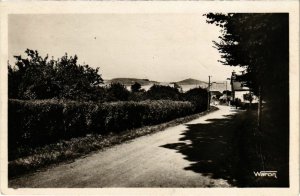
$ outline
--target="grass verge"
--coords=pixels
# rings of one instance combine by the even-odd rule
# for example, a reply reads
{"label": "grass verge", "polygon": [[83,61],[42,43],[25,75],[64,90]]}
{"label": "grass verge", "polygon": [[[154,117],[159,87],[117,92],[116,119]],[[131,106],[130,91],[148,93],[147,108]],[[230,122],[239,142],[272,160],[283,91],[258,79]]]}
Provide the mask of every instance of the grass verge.
{"label": "grass verge", "polygon": [[175,126],[180,124],[185,123],[219,109],[215,107],[211,107],[211,109],[207,111],[192,115],[180,118],[178,118],[168,122],[156,125],[142,127],[137,129],[128,130],[120,133],[110,133],[106,135],[93,134],[89,134],[84,137],[73,138],[69,140],[62,140],[56,143],[51,144],[41,147],[32,149],[28,149],[28,155],[8,162],[8,171],[9,179],[11,179],[24,174],[33,172],[39,169],[58,163],[66,161],[71,161],[76,158],[81,157],[90,153],[94,151],[102,150],[108,147],[122,143],[133,139],[142,136],[154,133],[165,129],[169,127]]}

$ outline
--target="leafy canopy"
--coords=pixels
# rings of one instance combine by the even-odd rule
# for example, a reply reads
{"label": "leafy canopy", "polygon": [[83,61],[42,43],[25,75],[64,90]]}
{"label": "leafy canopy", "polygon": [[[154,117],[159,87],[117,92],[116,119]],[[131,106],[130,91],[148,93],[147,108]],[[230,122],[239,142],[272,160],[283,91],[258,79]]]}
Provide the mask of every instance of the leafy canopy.
{"label": "leafy canopy", "polygon": [[207,18],[207,23],[214,24],[221,27],[221,35],[218,42],[214,41],[214,46],[221,54],[221,58],[223,59],[219,61],[225,65],[245,67],[246,71],[246,74],[238,79],[245,82],[256,94],[258,87],[264,89],[263,93],[268,97],[274,96],[274,92],[288,89],[289,46],[289,16],[285,13],[246,13],[231,13],[227,14],[217,13],[210,13],[205,15]]}
{"label": "leafy canopy", "polygon": [[95,91],[99,91],[97,86],[104,81],[99,73],[99,68],[94,69],[85,64],[78,64],[78,57],[75,55],[74,57],[67,54],[56,60],[52,59],[49,60],[49,56],[43,57],[35,50],[26,49],[25,53],[26,55],[24,59],[21,55],[13,57],[16,59],[15,66],[8,64],[9,92],[9,98],[28,99],[44,99],[55,98],[78,99],[84,99],[86,100],[95,99]]}

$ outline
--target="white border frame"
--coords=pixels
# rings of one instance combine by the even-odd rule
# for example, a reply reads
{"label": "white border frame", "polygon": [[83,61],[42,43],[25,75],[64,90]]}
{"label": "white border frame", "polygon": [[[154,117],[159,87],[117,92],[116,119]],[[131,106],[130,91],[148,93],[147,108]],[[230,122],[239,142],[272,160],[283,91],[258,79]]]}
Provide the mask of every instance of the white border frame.
{"label": "white border frame", "polygon": [[[0,81],[0,123],[1,155],[0,153],[1,165],[0,169],[1,175],[1,193],[6,194],[89,194],[95,194],[114,195],[116,194],[129,195],[206,195],[210,194],[219,195],[297,195],[299,191],[299,1],[285,1],[280,1],[177,1],[103,1],[99,2],[91,1],[77,1],[53,2],[49,1],[39,2],[19,2],[0,2],[0,55]],[[80,189],[76,188],[72,189],[65,188],[53,189],[37,188],[33,189],[25,188],[16,189],[8,188],[7,165],[7,71],[8,49],[8,14],[80,14],[129,13],[197,13],[201,12],[239,12],[243,13],[268,12],[288,12],[290,21],[290,67],[289,71],[290,93],[290,188],[88,188]]]}

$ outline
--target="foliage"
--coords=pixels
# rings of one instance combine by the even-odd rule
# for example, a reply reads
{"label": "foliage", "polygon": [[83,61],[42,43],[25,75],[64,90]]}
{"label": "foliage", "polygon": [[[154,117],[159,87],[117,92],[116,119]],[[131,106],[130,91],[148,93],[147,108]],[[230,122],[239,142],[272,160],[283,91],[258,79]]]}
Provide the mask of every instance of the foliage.
{"label": "foliage", "polygon": [[[262,89],[263,96],[270,101],[275,101],[274,96],[278,97],[281,102],[287,102],[288,86],[289,52],[289,17],[287,13],[266,13],[262,14],[258,13],[249,14],[233,13],[228,14],[211,13],[206,14],[207,22],[222,27],[221,34],[219,42],[213,41],[216,47],[222,55],[221,56],[223,60],[221,62],[225,65],[245,67],[247,73],[238,79],[242,81],[246,81],[246,85],[249,86],[256,95],[258,94],[258,88]],[[279,96],[278,92],[285,92],[284,95]]]}
{"label": "foliage", "polygon": [[[251,135],[251,137],[245,137],[247,142],[249,147],[244,149],[256,150],[259,144],[260,150],[261,163],[256,162],[255,168],[261,167],[262,168],[279,168],[273,165],[279,161],[274,161],[274,157],[279,157],[282,161],[279,166],[281,171],[277,173],[283,177],[279,177],[288,187],[288,181],[289,133],[289,42],[289,13],[259,13],[243,14],[239,13],[223,14],[215,14],[211,13],[206,15],[208,23],[216,24],[222,28],[220,38],[221,42],[214,42],[216,47],[222,55],[223,61],[221,61],[224,65],[239,66],[246,68],[246,73],[236,78],[239,81],[244,82],[259,99],[258,106],[258,113],[256,122],[252,120],[252,125],[245,129],[245,134]],[[274,147],[280,146],[276,151]],[[240,153],[244,155],[250,153]],[[255,146],[249,146],[248,143]],[[251,166],[253,161],[250,161]]]}
{"label": "foliage", "polygon": [[120,132],[129,129],[150,125],[162,123],[176,118],[186,116],[198,112],[192,103],[188,102],[164,100],[154,101],[144,101],[136,102],[132,101],[103,103],[89,102],[66,101],[52,100],[32,100],[28,101],[14,100],[9,100],[8,107],[8,134],[9,152],[14,152],[15,149],[24,146],[40,146],[48,143],[52,143],[59,140],[82,136],[91,133],[104,134],[110,132]]}
{"label": "foliage", "polygon": [[202,111],[206,109],[207,109],[208,99],[208,95],[207,90],[203,89],[199,87],[200,88],[197,88],[191,89],[186,92],[185,92],[183,96],[185,101],[189,101],[189,102],[193,103],[193,104],[197,109]]}
{"label": "foliage", "polygon": [[141,89],[139,92],[131,93],[128,99],[131,101],[144,101],[148,99],[147,96],[147,94],[144,89]]}
{"label": "foliage", "polygon": [[169,100],[180,100],[180,94],[179,89],[168,86],[158,85],[154,84],[147,92],[147,96],[149,99],[156,100],[164,99]]}
{"label": "foliage", "polygon": [[139,92],[141,89],[141,84],[140,84],[136,82],[132,85],[131,86],[131,91],[134,92]]}
{"label": "foliage", "polygon": [[[157,132],[180,124],[185,123],[204,115],[209,111],[204,112],[176,119],[163,123],[156,125],[145,126],[140,128],[134,129],[129,130],[121,133],[114,133],[106,135],[94,134],[87,134],[86,136],[73,138],[69,140],[61,140],[57,142],[40,147],[36,148],[32,147],[20,148],[16,149],[16,151],[10,152],[9,156],[10,160],[8,166],[8,174],[9,178],[33,171],[41,167],[67,160],[71,160],[89,153],[93,151],[103,149],[141,136]],[[212,107],[211,110],[217,110],[217,108]]]}
{"label": "foliage", "polygon": [[109,101],[127,101],[130,94],[130,93],[124,85],[120,83],[114,83],[110,84],[106,92],[106,100]]}
{"label": "foliage", "polygon": [[[182,100],[183,93],[181,87],[175,83],[174,87],[158,85],[154,85],[146,92],[141,87],[141,83],[135,82],[131,87],[131,93],[123,84],[116,82],[112,83],[107,87],[103,87],[99,86],[103,81],[100,74],[98,73],[99,68],[94,69],[86,65],[82,65],[78,64],[78,58],[76,55],[73,57],[66,54],[62,57],[56,60],[53,59],[49,60],[47,56],[42,58],[38,51],[27,49],[25,52],[26,56],[24,59],[21,55],[16,57],[15,67],[8,64],[8,89],[9,98],[30,100],[53,99],[62,100],[60,99],[83,101],[98,101],[102,102],[121,101],[126,101],[130,100],[135,101],[140,101],[148,99],[155,100]],[[145,79],[142,81],[149,81]]]}
{"label": "foliage", "polygon": [[38,52],[39,51],[27,49],[25,52],[26,56],[24,59],[21,55],[17,56],[13,56],[16,58],[15,66],[8,65],[8,75],[9,93],[8,91],[9,98],[28,99],[39,99],[60,98],[80,100],[94,100],[95,98],[94,93],[99,92],[98,85],[103,81],[100,74],[98,72],[99,68],[94,69],[85,64],[83,65],[78,64],[78,58],[76,55],[73,57],[66,54],[57,60],[52,59],[50,61],[47,56],[42,58]]}
{"label": "foliage", "polygon": [[174,88],[178,89],[180,93],[183,93],[183,89],[182,88],[179,84],[175,83],[174,84]]}

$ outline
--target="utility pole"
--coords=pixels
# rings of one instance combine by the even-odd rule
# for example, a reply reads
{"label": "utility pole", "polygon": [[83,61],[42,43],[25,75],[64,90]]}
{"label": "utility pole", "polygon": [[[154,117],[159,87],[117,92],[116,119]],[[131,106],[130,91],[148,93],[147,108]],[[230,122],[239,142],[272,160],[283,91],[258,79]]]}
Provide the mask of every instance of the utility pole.
{"label": "utility pole", "polygon": [[225,80],[226,92],[226,104],[228,99],[227,84],[227,80]]}
{"label": "utility pole", "polygon": [[[231,100],[230,99],[228,100],[228,92],[226,91],[226,97],[228,101],[228,104],[230,107],[230,102]],[[230,80],[231,82],[231,78],[227,78],[226,81],[226,89],[227,91],[227,80]],[[231,83],[231,85],[232,85],[232,84]],[[232,91],[231,92],[232,94]]]}
{"label": "utility pole", "polygon": [[233,84],[236,79],[236,72],[233,70],[231,78],[231,89],[232,93],[231,91],[232,95],[232,99],[234,102],[235,98],[235,94],[234,85]]}
{"label": "utility pole", "polygon": [[207,76],[209,77],[208,86],[208,90],[207,88],[208,92],[208,103],[207,108],[209,111],[210,107],[210,78],[213,76]]}

